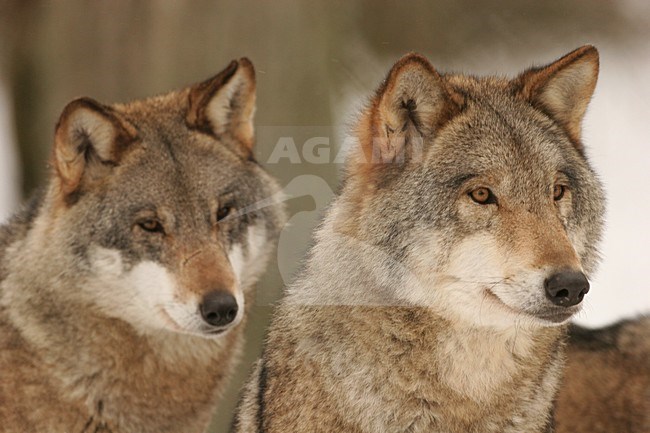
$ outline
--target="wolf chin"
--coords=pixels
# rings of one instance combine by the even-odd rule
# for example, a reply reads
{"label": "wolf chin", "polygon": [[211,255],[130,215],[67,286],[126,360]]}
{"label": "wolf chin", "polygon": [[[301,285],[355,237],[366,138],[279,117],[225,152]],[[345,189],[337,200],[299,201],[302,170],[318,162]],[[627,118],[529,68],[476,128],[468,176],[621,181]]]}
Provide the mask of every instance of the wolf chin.
{"label": "wolf chin", "polygon": [[206,428],[242,345],[242,328],[251,302],[252,286],[260,275],[285,219],[276,182],[253,160],[253,117],[255,106],[255,79],[253,65],[244,57],[205,82],[162,96],[125,104],[105,105],[85,97],[67,104],[57,125],[51,160],[52,173],[47,187],[0,230],[0,432],[133,432],[201,432]]}
{"label": "wolf chin", "polygon": [[581,122],[596,84],[599,59],[596,48],[587,45],[546,66],[529,69],[513,79],[440,73],[421,55],[408,54],[396,63],[361,115],[354,133],[359,145],[349,152],[342,189],[315,235],[315,244],[303,271],[275,313],[263,354],[245,389],[234,422],[233,431],[274,433],[297,432],[493,433],[552,432],[552,408],[563,365],[563,343],[568,320],[578,311],[596,264],[604,203],[602,188],[586,158],[581,138]]}

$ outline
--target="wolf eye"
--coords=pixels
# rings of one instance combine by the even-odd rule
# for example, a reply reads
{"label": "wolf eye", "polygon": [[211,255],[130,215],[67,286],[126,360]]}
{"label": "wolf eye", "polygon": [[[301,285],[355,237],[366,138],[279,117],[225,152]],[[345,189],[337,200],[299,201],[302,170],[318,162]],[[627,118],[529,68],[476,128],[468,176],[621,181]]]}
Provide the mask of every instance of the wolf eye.
{"label": "wolf eye", "polygon": [[553,193],[553,197],[555,201],[558,201],[562,199],[564,195],[566,190],[566,186],[560,184],[556,184],[554,187]]}
{"label": "wolf eye", "polygon": [[152,219],[149,219],[138,222],[138,226],[142,229],[147,232],[154,233],[164,233],[164,229],[162,225],[158,220]]}
{"label": "wolf eye", "polygon": [[488,204],[496,204],[497,202],[496,197],[489,188],[484,187],[480,187],[473,190],[468,194],[473,201],[479,204],[485,205]]}
{"label": "wolf eye", "polygon": [[230,203],[226,203],[218,208],[216,216],[216,220],[219,221],[223,220],[225,218],[231,214],[234,208],[234,205]]}

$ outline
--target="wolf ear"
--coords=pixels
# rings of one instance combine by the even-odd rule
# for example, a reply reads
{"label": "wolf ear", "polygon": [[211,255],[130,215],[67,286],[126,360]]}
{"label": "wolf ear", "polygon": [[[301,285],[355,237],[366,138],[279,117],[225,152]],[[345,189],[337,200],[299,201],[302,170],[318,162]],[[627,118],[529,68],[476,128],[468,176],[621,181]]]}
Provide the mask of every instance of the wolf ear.
{"label": "wolf ear", "polygon": [[252,63],[245,57],[238,60],[233,60],[225,69],[215,76],[192,87],[189,94],[189,108],[186,118],[187,122],[190,127],[220,138],[225,135],[234,140],[234,152],[248,158],[251,154],[254,141],[253,119],[255,108],[256,90],[255,73]]}
{"label": "wolf ear", "polygon": [[599,68],[599,55],[597,49],[589,44],[573,51],[556,61],[546,66],[529,70],[521,74],[518,79],[522,95],[535,106],[543,110],[564,127],[572,140],[576,143],[580,143],[581,129],[581,123],[596,85]]}
{"label": "wolf ear", "polygon": [[412,155],[422,151],[423,142],[432,137],[436,129],[450,116],[453,105],[444,82],[438,73],[424,56],[412,53],[401,58],[393,67],[377,92],[371,107],[370,124],[371,137],[362,137],[362,143],[366,156],[366,161],[379,162],[398,162],[408,154]]}
{"label": "wolf ear", "polygon": [[118,164],[125,151],[137,137],[136,129],[111,108],[103,105],[90,98],[80,98],[71,102],[64,108],[56,127],[53,154],[53,165],[60,180],[62,191],[66,197],[78,190],[83,178],[90,180],[100,178],[112,167]]}

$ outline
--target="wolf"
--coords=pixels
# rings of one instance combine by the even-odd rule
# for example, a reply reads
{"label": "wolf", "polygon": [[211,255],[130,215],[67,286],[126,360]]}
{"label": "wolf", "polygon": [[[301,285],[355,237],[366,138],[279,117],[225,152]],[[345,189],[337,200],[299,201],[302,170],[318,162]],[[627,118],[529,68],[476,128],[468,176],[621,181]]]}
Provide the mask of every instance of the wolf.
{"label": "wolf", "polygon": [[51,162],[52,171],[47,186],[0,230],[0,432],[107,432],[116,433],[204,432],[242,347],[242,328],[252,300],[252,287],[263,270],[285,219],[278,184],[253,158],[254,133],[255,75],[251,62],[243,57],[204,82],[160,96],[123,104],[105,105],[87,97],[74,100],[65,107],[56,126]]}
{"label": "wolf", "polygon": [[439,73],[424,56],[409,53],[395,64],[362,113],[354,131],[357,143],[348,154],[341,191],[324,217],[300,277],[287,288],[287,294],[275,312],[262,355],[244,389],[231,427],[235,433],[336,432],[359,433],[493,433],[551,432],[553,404],[562,371],[564,338],[568,321],[579,309],[598,259],[597,246],[603,223],[604,198],[601,184],[587,160],[581,138],[581,123],[596,83],[600,57],[594,46],[584,46],[545,66],[532,68],[512,79]]}
{"label": "wolf", "polygon": [[558,394],[555,416],[557,433],[650,433],[650,316],[645,315],[635,319],[626,319],[606,327],[595,329],[587,329],[574,324],[570,326],[565,374]]}

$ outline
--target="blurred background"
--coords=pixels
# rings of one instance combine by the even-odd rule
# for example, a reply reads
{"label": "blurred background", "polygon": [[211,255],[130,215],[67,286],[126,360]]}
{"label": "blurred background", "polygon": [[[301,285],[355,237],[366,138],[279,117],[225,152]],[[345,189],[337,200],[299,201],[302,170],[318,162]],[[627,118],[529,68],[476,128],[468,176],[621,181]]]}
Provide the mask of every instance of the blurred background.
{"label": "blurred background", "polygon": [[586,119],[584,136],[589,156],[605,184],[608,195],[607,231],[602,248],[603,261],[579,320],[583,324],[602,325],[622,317],[650,311],[650,299],[646,275],[650,267],[650,199],[650,2],[643,0],[568,0],[342,1],[162,0],[158,1],[2,0],[0,4],[0,221],[4,221],[48,174],[47,162],[54,125],[63,106],[76,96],[89,96],[106,103],[146,97],[197,82],[217,73],[232,59],[247,55],[256,66],[258,80],[257,157],[287,188],[292,219],[281,238],[277,259],[257,288],[257,300],[248,329],[247,351],[210,431],[226,433],[237,392],[259,350],[273,304],[282,294],[283,279],[290,278],[310,242],[310,233],[336,189],[339,166],[336,157],[345,138],[346,125],[395,60],[410,50],[425,54],[439,70],[511,75],[531,65],[546,63],[587,42],[597,46],[601,54],[601,76]]}

